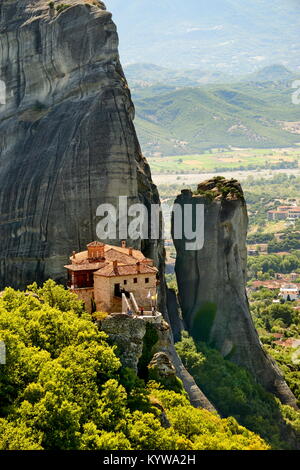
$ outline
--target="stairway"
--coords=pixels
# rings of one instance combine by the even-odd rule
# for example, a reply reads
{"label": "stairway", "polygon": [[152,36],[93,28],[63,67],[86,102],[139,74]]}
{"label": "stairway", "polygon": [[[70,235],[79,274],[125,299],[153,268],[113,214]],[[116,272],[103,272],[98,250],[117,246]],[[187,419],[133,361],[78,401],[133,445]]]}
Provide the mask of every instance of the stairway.
{"label": "stairway", "polygon": [[123,292],[122,297],[122,312],[124,313],[128,313],[126,312],[130,311],[136,314],[139,314],[139,308],[133,293],[130,293],[129,299]]}

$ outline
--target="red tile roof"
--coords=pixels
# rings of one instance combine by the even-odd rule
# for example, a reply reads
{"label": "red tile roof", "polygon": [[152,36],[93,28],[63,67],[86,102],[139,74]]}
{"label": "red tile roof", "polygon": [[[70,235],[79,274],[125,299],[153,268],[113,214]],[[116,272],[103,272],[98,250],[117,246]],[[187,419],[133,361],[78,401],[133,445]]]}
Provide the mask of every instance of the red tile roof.
{"label": "red tile roof", "polygon": [[94,241],[90,243],[86,246],[88,247],[99,246],[104,246],[105,244],[99,241]]}
{"label": "red tile roof", "polygon": [[[142,261],[146,258],[140,250],[132,249],[132,256],[129,253],[130,248],[124,248],[117,246],[110,245],[104,244],[104,250],[105,258],[111,259],[121,254],[127,256],[126,260],[126,264],[129,264],[131,260],[133,264],[138,261]],[[74,258],[72,255],[70,258],[72,264],[83,261],[88,259],[88,251],[81,251],[83,252],[76,253]]]}
{"label": "red tile roof", "polygon": [[265,287],[270,289],[285,288],[288,286],[286,285],[291,285],[294,287],[292,288],[298,289],[300,288],[300,284],[295,283],[291,284],[287,284],[288,281],[285,279],[281,279],[279,280],[272,280],[262,281],[256,280],[258,281],[253,281],[250,287]]}
{"label": "red tile roof", "polygon": [[129,275],[146,274],[155,274],[159,271],[157,268],[141,264],[138,272],[138,266],[133,264],[127,265],[118,265],[115,269],[112,264],[108,264],[108,265],[96,271],[95,274],[96,275],[108,277],[113,277]]}
{"label": "red tile roof", "polygon": [[289,212],[285,210],[284,211],[282,210],[271,210],[269,211],[268,212],[268,213],[277,214],[286,214]]}
{"label": "red tile roof", "polygon": [[283,341],[282,340],[274,341],[274,343],[283,347],[286,347],[295,348],[299,346],[300,340],[298,339],[293,338],[289,338]]}
{"label": "red tile roof", "polygon": [[92,270],[96,271],[104,266],[105,266],[109,263],[102,262],[98,262],[92,263],[82,262],[84,263],[80,263],[63,266],[67,269],[71,271],[83,271]]}
{"label": "red tile roof", "polygon": [[[104,253],[105,259],[102,261],[93,261],[88,259],[88,251],[84,251],[71,256],[69,260],[73,263],[64,267],[71,271],[81,271],[92,270],[98,275],[110,277],[113,276],[120,276],[138,274],[155,274],[158,272],[157,268],[153,267],[153,260],[146,258],[141,251],[126,247],[122,247],[104,244],[100,242],[93,242],[86,246],[88,247],[95,246],[104,246]],[[117,262],[117,268],[113,266],[114,262]]]}
{"label": "red tile roof", "polygon": [[270,281],[261,281],[257,280],[259,281],[254,281],[252,282],[251,287],[265,287],[271,289],[275,289],[280,288],[283,282],[278,280]]}
{"label": "red tile roof", "polygon": [[141,257],[136,255],[136,253],[132,253],[132,255],[129,255],[128,250],[124,249],[121,251],[112,248],[106,251],[105,252],[105,259],[108,261],[113,261],[117,260],[119,263],[124,264],[136,264],[137,261],[141,261]]}
{"label": "red tile roof", "polygon": [[272,333],[272,335],[274,338],[278,338],[278,339],[283,337],[283,334],[281,333]]}

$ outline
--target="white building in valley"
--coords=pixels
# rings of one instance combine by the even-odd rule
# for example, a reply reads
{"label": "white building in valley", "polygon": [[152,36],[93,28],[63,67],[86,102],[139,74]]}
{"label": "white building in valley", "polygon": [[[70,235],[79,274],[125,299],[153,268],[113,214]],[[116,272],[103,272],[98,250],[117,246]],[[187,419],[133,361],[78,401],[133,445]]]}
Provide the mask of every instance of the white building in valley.
{"label": "white building in valley", "polygon": [[280,293],[279,295],[286,301],[295,301],[299,299],[299,288],[297,285],[293,284],[284,284],[280,289]]}

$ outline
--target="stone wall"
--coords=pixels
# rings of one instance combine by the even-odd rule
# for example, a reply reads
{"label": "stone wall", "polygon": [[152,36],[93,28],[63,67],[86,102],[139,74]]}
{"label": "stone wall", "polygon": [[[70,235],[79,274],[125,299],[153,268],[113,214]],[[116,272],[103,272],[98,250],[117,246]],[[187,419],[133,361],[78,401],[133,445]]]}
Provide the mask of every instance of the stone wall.
{"label": "stone wall", "polygon": [[92,288],[81,288],[79,289],[72,289],[71,292],[75,293],[78,297],[78,299],[83,301],[85,305],[85,308],[88,313],[92,313],[93,308],[94,294],[94,289]]}
{"label": "stone wall", "polygon": [[[138,274],[122,276],[106,277],[95,274],[94,278],[95,298],[97,309],[98,311],[117,312],[121,312],[122,306],[118,300],[114,298],[114,292],[115,284],[120,284],[120,288],[133,293],[139,307],[144,307],[145,310],[151,310],[151,301],[148,297],[149,289],[153,295],[156,291],[156,274]],[[144,282],[146,278],[150,279],[148,283]],[[137,283],[133,282],[136,277]],[[126,285],[124,282],[126,280]]]}

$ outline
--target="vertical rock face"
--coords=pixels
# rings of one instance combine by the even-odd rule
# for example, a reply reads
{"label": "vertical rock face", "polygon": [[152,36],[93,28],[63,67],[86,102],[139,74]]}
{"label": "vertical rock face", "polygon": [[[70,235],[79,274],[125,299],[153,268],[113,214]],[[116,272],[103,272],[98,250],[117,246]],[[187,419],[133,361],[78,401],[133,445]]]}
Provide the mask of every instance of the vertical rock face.
{"label": "vertical rock face", "polygon": [[[9,284],[20,288],[35,280],[41,281],[50,277],[59,281],[64,281],[63,266],[72,250],[82,250],[89,241],[96,239],[96,209],[102,202],[118,205],[118,196],[128,196],[129,203],[143,202],[148,206],[159,201],[157,190],[152,182],[149,167],[141,153],[133,124],[134,110],[126,80],[119,61],[117,32],[111,16],[102,2],[69,0],[67,9],[56,11],[57,3],[50,9],[48,0],[2,0],[0,6],[0,78],[6,84],[6,105],[0,105],[0,288]],[[160,242],[141,242],[137,240],[131,244],[138,248],[142,248],[145,254],[156,258],[157,262],[162,259],[163,249]]]}
{"label": "vertical rock face", "polygon": [[181,340],[181,335],[184,328],[183,322],[180,313],[180,308],[176,291],[170,288],[167,288],[167,301],[168,315],[174,339],[175,343],[176,342]]}
{"label": "vertical rock face", "polygon": [[99,325],[102,330],[109,335],[110,340],[115,345],[116,345],[124,367],[128,367],[138,372],[138,363],[142,355],[143,349],[143,341],[146,331],[146,322],[141,318],[133,318],[122,314],[112,316],[108,315]]}
{"label": "vertical rock face", "polygon": [[185,191],[176,199],[176,203],[181,205],[190,204],[194,207],[199,204],[204,204],[204,247],[197,251],[186,251],[186,240],[174,240],[177,253],[176,269],[181,305],[186,326],[196,339],[205,341],[218,350],[227,358],[248,369],[265,388],[279,397],[283,403],[296,406],[295,398],[289,389],[276,365],[264,352],[250,315],[245,287],[246,279],[246,263],[247,259],[246,242],[248,220],[246,204],[238,181],[216,178],[199,184],[198,191],[194,194]]}

